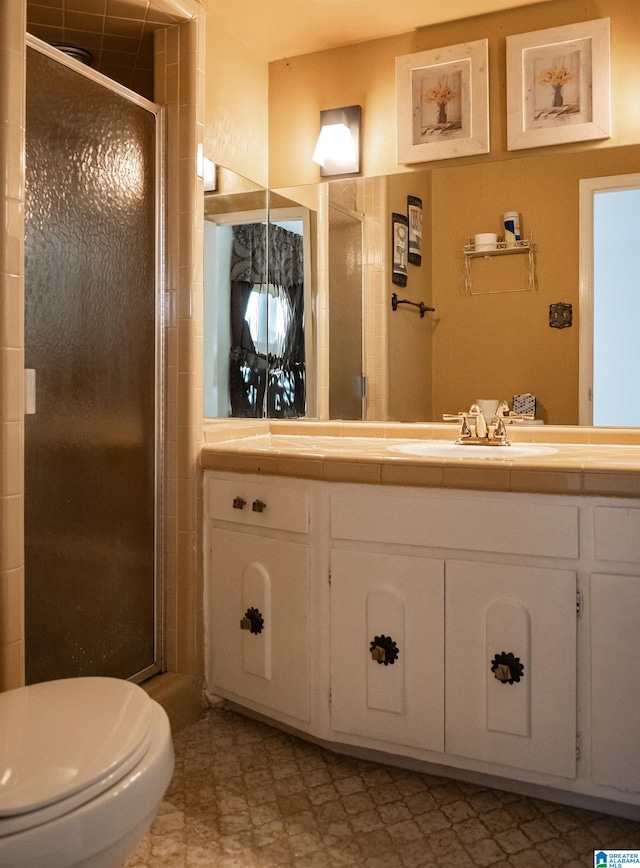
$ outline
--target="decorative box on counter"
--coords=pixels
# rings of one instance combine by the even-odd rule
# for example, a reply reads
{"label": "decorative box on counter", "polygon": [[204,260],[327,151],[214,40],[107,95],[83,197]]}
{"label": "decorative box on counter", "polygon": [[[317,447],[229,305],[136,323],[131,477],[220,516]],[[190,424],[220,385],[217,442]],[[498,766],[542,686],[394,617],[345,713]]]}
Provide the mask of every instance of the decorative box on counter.
{"label": "decorative box on counter", "polygon": [[536,408],[536,397],[529,393],[518,395],[513,395],[512,412],[515,414],[530,414],[535,416]]}

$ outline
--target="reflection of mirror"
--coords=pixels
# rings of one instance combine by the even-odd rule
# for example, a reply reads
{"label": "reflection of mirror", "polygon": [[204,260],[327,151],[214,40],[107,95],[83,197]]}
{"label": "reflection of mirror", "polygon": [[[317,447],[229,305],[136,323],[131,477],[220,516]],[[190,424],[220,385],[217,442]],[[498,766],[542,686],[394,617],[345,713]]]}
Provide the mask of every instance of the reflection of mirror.
{"label": "reflection of mirror", "polygon": [[217,192],[205,195],[204,251],[204,413],[209,417],[292,418],[315,413],[315,366],[307,364],[314,356],[314,335],[311,315],[313,282],[311,272],[311,216],[308,208],[281,195],[273,194],[226,170],[220,169]]}
{"label": "reflection of mirror", "polygon": [[[310,209],[318,290],[317,311],[320,415],[400,421],[438,421],[444,413],[467,408],[477,398],[507,398],[529,391],[538,398],[538,417],[550,424],[578,424],[579,384],[579,180],[631,173],[640,165],[640,145],[616,148],[592,146],[582,151],[536,151],[533,155],[501,161],[438,165],[385,177],[350,179],[271,192],[271,200],[277,195]],[[362,226],[362,371],[368,383],[364,411],[334,407],[330,396],[330,368],[336,352],[330,340],[333,311],[330,291],[339,292],[344,311],[359,312],[360,303],[349,304],[347,285],[337,286],[332,274],[346,274],[354,262],[330,260],[331,237],[313,232],[313,219],[328,227],[331,206],[358,216]],[[389,277],[391,213],[406,210],[407,195],[423,200],[423,264],[409,267],[408,283],[399,296],[437,308],[422,319],[417,309],[405,306],[392,313],[390,299],[395,288]],[[519,210],[524,234],[532,232],[536,255],[536,290],[526,290],[526,257],[517,256],[472,261],[473,296],[465,291],[463,246],[476,232],[499,232],[503,212]],[[564,329],[550,328],[549,307],[560,303],[573,305],[573,326]],[[347,388],[357,389],[353,375]]]}

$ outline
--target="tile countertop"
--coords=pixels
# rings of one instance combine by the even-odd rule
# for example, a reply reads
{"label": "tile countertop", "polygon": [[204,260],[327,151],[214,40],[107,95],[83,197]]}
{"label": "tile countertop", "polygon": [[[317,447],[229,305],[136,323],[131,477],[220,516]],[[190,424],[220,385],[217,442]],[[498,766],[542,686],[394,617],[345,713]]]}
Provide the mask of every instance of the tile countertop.
{"label": "tile countertop", "polygon": [[201,466],[205,469],[294,477],[328,481],[407,486],[640,498],[640,430],[628,429],[540,426],[508,426],[508,438],[514,444],[535,443],[553,446],[555,453],[536,456],[510,457],[506,449],[480,457],[459,454],[449,457],[421,456],[396,452],[391,448],[411,440],[456,440],[458,426],[449,424],[315,422],[311,421],[209,420],[205,426],[205,444],[201,452]]}

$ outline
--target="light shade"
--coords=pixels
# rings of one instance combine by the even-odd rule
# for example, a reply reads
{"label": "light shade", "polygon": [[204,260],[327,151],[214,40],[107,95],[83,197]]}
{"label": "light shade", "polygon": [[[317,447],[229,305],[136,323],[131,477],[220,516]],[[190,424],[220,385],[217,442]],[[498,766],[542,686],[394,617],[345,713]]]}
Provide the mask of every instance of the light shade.
{"label": "light shade", "polygon": [[320,175],[324,177],[360,173],[360,137],[361,107],[357,105],[337,109],[321,111],[321,129],[312,159],[321,166]]}
{"label": "light shade", "polygon": [[203,167],[204,193],[217,191],[217,164],[205,157],[203,159]]}

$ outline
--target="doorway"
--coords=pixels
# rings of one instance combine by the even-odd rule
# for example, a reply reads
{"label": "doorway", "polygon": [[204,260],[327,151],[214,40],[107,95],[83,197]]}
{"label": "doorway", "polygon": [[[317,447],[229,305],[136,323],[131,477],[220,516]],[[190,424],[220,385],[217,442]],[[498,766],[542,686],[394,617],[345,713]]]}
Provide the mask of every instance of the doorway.
{"label": "doorway", "polygon": [[640,344],[637,337],[640,332],[640,174],[633,174],[581,180],[580,185],[580,424],[617,427],[640,426]]}
{"label": "doorway", "polygon": [[160,247],[161,114],[159,107],[69,60],[36,40],[29,39],[27,58],[26,206],[25,223],[25,366],[33,372],[25,422],[25,586],[26,683],[85,675],[103,675],[140,681],[160,670],[160,503],[162,407],[162,324],[158,254]]}

